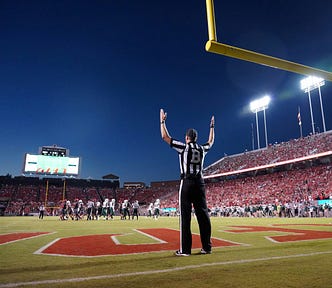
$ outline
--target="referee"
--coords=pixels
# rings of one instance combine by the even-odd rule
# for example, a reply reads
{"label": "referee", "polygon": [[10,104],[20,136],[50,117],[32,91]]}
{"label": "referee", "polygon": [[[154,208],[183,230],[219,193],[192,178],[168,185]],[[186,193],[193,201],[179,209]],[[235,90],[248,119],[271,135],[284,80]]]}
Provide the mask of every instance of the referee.
{"label": "referee", "polygon": [[214,116],[212,116],[210,124],[210,129],[208,142],[202,146],[197,143],[197,131],[194,129],[188,129],[185,136],[185,143],[171,138],[166,127],[165,123],[167,116],[163,109],[160,109],[160,129],[162,139],[178,152],[180,164],[181,178],[179,193],[180,225],[180,246],[179,250],[175,252],[175,256],[190,256],[192,245],[191,222],[192,205],[193,205],[199,226],[202,248],[200,254],[211,254],[211,224],[206,203],[205,186],[202,174],[204,159],[205,155],[214,143]]}

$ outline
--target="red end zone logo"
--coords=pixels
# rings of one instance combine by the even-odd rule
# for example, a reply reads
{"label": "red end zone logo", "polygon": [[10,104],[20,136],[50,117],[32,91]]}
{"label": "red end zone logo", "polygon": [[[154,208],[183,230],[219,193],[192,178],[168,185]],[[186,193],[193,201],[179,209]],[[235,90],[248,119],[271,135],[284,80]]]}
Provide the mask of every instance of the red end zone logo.
{"label": "red end zone logo", "polygon": [[[133,230],[137,233],[141,233],[154,240],[155,243],[151,244],[121,244],[119,240],[122,234],[109,234],[93,235],[73,237],[57,239],[48,246],[34,252],[40,254],[62,255],[71,256],[84,256],[89,257],[113,255],[120,255],[131,254],[177,250],[179,245],[179,231],[165,228],[157,228],[155,229],[141,229]],[[214,238],[212,240],[214,247],[233,246],[240,244]],[[201,248],[200,237],[199,235],[193,234],[193,249]]]}
{"label": "red end zone logo", "polygon": [[[140,233],[153,240],[151,244],[121,244],[121,238],[122,234],[103,234],[69,237],[56,239],[52,242],[36,251],[35,254],[42,254],[63,256],[90,257],[117,255],[122,255],[166,251],[173,251],[178,249],[179,243],[179,231],[166,228],[142,229],[132,230],[136,233]],[[271,241],[280,243],[287,242],[326,239],[332,239],[332,232],[328,231],[323,231],[283,228],[279,226],[264,227],[262,226],[231,226],[232,229],[225,230],[225,232],[234,233],[271,232],[280,232],[284,235],[265,237]],[[37,232],[35,233],[13,233],[0,235],[0,245],[13,242],[49,234],[48,232]],[[242,244],[232,242],[216,238],[212,238],[212,243],[214,248],[230,246],[238,246]],[[193,234],[192,248],[197,249],[201,248],[200,235]],[[332,225],[314,225],[317,226],[332,226]]]}
{"label": "red end zone logo", "polygon": [[[312,240],[327,239],[332,238],[332,232],[328,231],[307,230],[280,228],[278,227],[283,226],[288,226],[286,225],[275,225],[270,227],[252,226],[231,226],[237,229],[231,230],[225,230],[226,232],[237,233],[263,232],[278,232],[287,233],[287,235],[282,235],[276,236],[264,237],[274,242],[282,243],[283,242],[290,242],[299,241]],[[332,226],[332,225],[328,224],[317,224],[319,225],[311,224],[302,224],[304,225],[297,224],[300,226]],[[289,224],[289,225],[296,226],[296,225]]]}

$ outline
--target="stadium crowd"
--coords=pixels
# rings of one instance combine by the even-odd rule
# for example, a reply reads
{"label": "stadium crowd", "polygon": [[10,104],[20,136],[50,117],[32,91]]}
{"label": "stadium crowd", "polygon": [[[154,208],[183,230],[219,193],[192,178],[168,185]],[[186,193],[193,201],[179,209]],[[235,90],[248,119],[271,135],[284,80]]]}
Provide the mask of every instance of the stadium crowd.
{"label": "stadium crowd", "polygon": [[[275,172],[271,174],[260,175],[253,177],[248,177],[207,183],[207,188],[208,202],[211,206],[212,214],[219,214],[225,216],[252,216],[256,217],[267,216],[292,217],[296,216],[319,217],[323,216],[328,217],[332,217],[330,205],[318,205],[316,200],[325,200],[332,199],[332,168],[329,164],[296,170]],[[325,212],[322,214],[322,208]],[[313,210],[311,214],[309,212]]]}
{"label": "stadium crowd", "polygon": [[[213,175],[224,172],[235,171],[232,175],[207,180],[206,187],[208,205],[212,216],[231,217],[332,217],[332,207],[327,204],[318,204],[317,200],[332,199],[332,176],[331,155],[318,161],[308,160],[295,165],[287,165],[276,170],[270,169],[260,170],[258,166],[290,160],[320,153],[332,151],[332,133],[330,132],[310,136],[271,146],[267,148],[226,157],[205,169],[205,175]],[[45,215],[55,215],[62,219],[87,219],[91,220],[103,217],[109,219],[118,216],[122,219],[130,219],[134,212],[134,203],[139,204],[139,214],[147,216],[158,216],[169,208],[176,209],[178,205],[178,199],[179,181],[152,182],[150,187],[128,188],[120,188],[106,182],[92,181],[67,182],[63,180],[48,183],[44,180],[15,180],[7,176],[1,176],[0,199],[8,199],[5,209],[5,215],[28,215],[32,213],[38,214],[45,202]],[[236,172],[247,167],[257,167],[255,174],[240,174]],[[103,209],[104,201],[114,202],[112,208]],[[64,212],[64,206],[70,205],[72,212]],[[158,215],[156,215],[156,198],[161,200],[158,204]],[[92,206],[100,209],[94,214],[88,211],[92,211]],[[126,207],[122,206],[126,201],[128,206],[128,212],[124,213]],[[177,213],[167,213],[167,215],[177,215]]]}
{"label": "stadium crowd", "polygon": [[332,131],[324,133],[311,135],[303,138],[294,139],[287,142],[277,143],[270,145],[266,148],[261,149],[224,157],[204,170],[206,174],[211,175],[225,172],[234,171],[271,164],[317,154],[324,152],[332,151]]}

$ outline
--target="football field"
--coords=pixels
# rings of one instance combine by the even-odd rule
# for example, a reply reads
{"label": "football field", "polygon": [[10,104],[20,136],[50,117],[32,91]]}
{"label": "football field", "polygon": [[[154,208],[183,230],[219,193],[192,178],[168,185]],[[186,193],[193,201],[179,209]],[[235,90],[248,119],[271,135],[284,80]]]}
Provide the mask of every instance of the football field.
{"label": "football field", "polygon": [[138,220],[121,220],[118,216],[113,220],[85,221],[61,221],[56,217],[46,217],[41,221],[35,215],[25,217],[0,217],[0,287],[162,287],[247,287],[332,287],[331,269],[332,265],[332,218],[228,218],[212,217],[213,254],[209,255],[199,255],[200,245],[197,221],[192,218],[193,246],[192,255],[188,257],[176,257],[173,252],[178,249],[179,242],[178,217],[161,217],[157,220],[141,216]]}

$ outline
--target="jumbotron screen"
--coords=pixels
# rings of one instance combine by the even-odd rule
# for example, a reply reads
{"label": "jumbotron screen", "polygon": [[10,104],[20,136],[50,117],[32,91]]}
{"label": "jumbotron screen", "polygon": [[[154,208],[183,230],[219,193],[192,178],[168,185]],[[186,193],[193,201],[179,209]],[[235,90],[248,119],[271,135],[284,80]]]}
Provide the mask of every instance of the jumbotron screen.
{"label": "jumbotron screen", "polygon": [[40,155],[26,154],[24,164],[24,172],[27,173],[41,174],[58,175],[78,175],[79,171],[80,157],[61,157]]}

